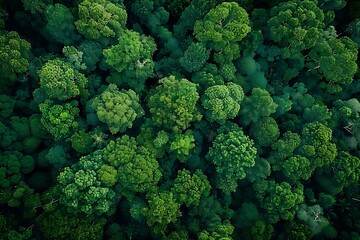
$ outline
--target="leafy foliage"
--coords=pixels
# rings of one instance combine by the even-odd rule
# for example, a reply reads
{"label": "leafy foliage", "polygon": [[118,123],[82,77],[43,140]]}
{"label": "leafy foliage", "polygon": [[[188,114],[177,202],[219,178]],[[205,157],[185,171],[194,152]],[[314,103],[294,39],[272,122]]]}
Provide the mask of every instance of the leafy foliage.
{"label": "leafy foliage", "polygon": [[108,38],[113,38],[119,36],[121,30],[125,25],[127,18],[127,14],[125,10],[120,6],[115,4],[110,1],[106,0],[85,0],[79,4],[78,13],[80,18],[75,23],[77,30],[87,38],[93,40],[97,40],[103,43],[108,42]]}
{"label": "leafy foliage", "polygon": [[[298,209],[298,205],[303,202],[304,198],[303,193],[303,187],[300,183],[297,187],[292,187],[288,182],[277,183],[273,181],[265,183],[267,184],[265,192],[264,191],[265,195],[261,196],[264,193],[258,192],[262,199],[262,204],[264,208],[268,213],[268,217],[270,222],[275,223],[281,219],[287,220],[292,219],[295,215]],[[257,191],[257,189],[254,190]]]}
{"label": "leafy foliage", "polygon": [[121,80],[121,79],[125,77],[121,75],[120,80],[121,83],[125,83],[136,90],[143,90],[146,79],[153,76],[154,67],[155,65],[152,59],[152,56],[156,49],[156,44],[152,38],[138,33],[134,31],[126,30],[121,32],[121,37],[118,38],[118,44],[111,47],[103,51],[106,63],[117,71],[122,73],[128,78],[134,79],[126,82]]}
{"label": "leafy foliage", "polygon": [[0,51],[1,55],[0,66],[0,74],[1,78],[6,79],[13,81],[16,80],[19,75],[26,72],[28,70],[29,64],[30,52],[31,46],[29,42],[21,38],[17,32],[13,31],[9,32],[3,32],[0,36]]}
{"label": "leafy foliage", "polygon": [[328,84],[322,84],[326,90],[332,93],[341,91],[342,85],[351,83],[353,79],[354,75],[357,71],[357,66],[356,62],[358,53],[358,46],[354,41],[347,37],[338,38],[334,37],[328,38],[330,39],[320,38],[310,52],[308,62],[309,60],[308,67],[311,69],[319,69]]}
{"label": "leafy foliage", "polygon": [[61,4],[57,3],[53,5],[47,5],[45,9],[44,13],[47,23],[45,29],[50,36],[52,40],[62,43],[65,45],[72,45],[76,41],[80,40],[80,35],[76,31],[74,23],[74,17],[69,9],[65,6]]}
{"label": "leafy foliage", "polygon": [[98,240],[102,239],[103,235],[103,227],[105,223],[105,219],[102,218],[96,219],[89,218],[83,219],[75,215],[69,214],[60,210],[56,210],[55,212],[47,213],[42,214],[38,219],[39,227],[43,237],[47,239],[52,238],[61,239],[65,240],[70,238],[79,239],[87,239]]}
{"label": "leafy foliage", "polygon": [[[242,108],[240,112],[241,122],[242,124],[247,125],[252,122],[258,122],[261,118],[262,117],[267,117],[271,115],[271,114],[275,112],[278,106],[273,100],[270,95],[266,90],[258,88],[253,88],[253,89],[250,96],[249,97],[245,97],[242,104]],[[264,110],[263,106],[267,106],[266,110],[265,108]]]}
{"label": "leafy foliage", "polygon": [[353,0],[232,0],[125,0],[24,0],[20,1],[0,1],[0,209],[0,240],[70,239],[116,240],[127,239],[194,239],[227,240],[236,239],[262,240],[359,239],[360,225],[360,187],[360,111],[359,92],[360,3]]}
{"label": "leafy foliage", "polygon": [[72,101],[63,105],[56,104],[51,100],[47,99],[45,102],[39,105],[40,111],[42,112],[41,121],[43,125],[48,131],[49,133],[53,135],[56,140],[58,140],[70,135],[71,131],[78,127],[78,123],[76,119],[79,113],[79,109],[77,108],[78,102],[76,101]]}
{"label": "leafy foliage", "polygon": [[236,117],[240,109],[240,104],[244,97],[243,89],[240,86],[233,83],[229,83],[228,85],[218,85],[212,86],[206,89],[204,94],[201,100],[204,107],[207,111],[206,111],[205,115],[210,122],[216,121],[221,124],[225,123],[226,120]]}
{"label": "leafy foliage", "polygon": [[116,142],[112,141],[108,144],[104,150],[103,158],[106,161],[117,170],[117,176],[116,178],[123,187],[129,190],[137,192],[144,192],[153,189],[154,187],[160,179],[162,175],[160,171],[158,162],[147,148],[142,146],[137,146],[136,140],[126,135],[118,138]]}
{"label": "leafy foliage", "polygon": [[202,172],[201,170],[197,170],[192,176],[190,171],[184,169],[178,171],[178,175],[174,181],[174,185],[171,190],[174,195],[175,199],[179,199],[177,200],[189,206],[192,204],[196,206],[200,204],[200,198],[203,196],[208,196],[211,188],[206,176]]}
{"label": "leafy foliage", "polygon": [[149,206],[143,209],[143,213],[147,219],[147,223],[149,227],[153,228],[155,233],[160,233],[164,232],[168,224],[176,222],[177,218],[181,216],[180,208],[180,204],[175,201],[172,192],[159,192],[161,193],[156,193],[148,195],[148,200]]}
{"label": "leafy foliage", "polygon": [[193,72],[199,70],[205,63],[209,58],[210,52],[203,44],[199,43],[192,43],[187,49],[185,52],[183,57],[179,59],[180,64],[189,72]]}
{"label": "leafy foliage", "polygon": [[62,204],[67,207],[68,213],[80,213],[101,215],[106,214],[113,208],[116,201],[115,192],[107,187],[108,181],[103,182],[104,178],[102,174],[97,173],[103,163],[101,151],[97,151],[90,155],[80,158],[79,162],[70,167],[66,167],[58,174],[59,189],[61,194],[59,199]]}
{"label": "leafy foliage", "polygon": [[215,50],[218,50],[230,42],[237,42],[241,40],[249,33],[251,29],[249,25],[249,20],[248,15],[245,10],[241,7],[235,2],[224,2],[208,12],[203,19],[196,22],[194,28],[194,33],[196,38],[201,41],[208,41],[214,43]]}
{"label": "leafy foliage", "polygon": [[234,128],[228,131],[222,132],[216,137],[211,148],[206,156],[206,158],[214,163],[216,167],[216,171],[218,175],[220,182],[219,188],[225,192],[231,192],[235,191],[237,186],[236,181],[246,178],[246,169],[254,166],[255,164],[256,148],[253,146],[254,142],[247,136],[243,133],[242,129],[234,126]]}
{"label": "leafy foliage", "polygon": [[114,134],[118,132],[124,132],[127,128],[131,128],[135,119],[140,117],[145,113],[141,106],[139,102],[139,98],[137,94],[132,90],[127,91],[123,90],[119,91],[116,85],[110,84],[104,92],[94,99],[92,106],[95,110],[98,117],[100,121],[104,122],[108,125],[110,132]]}
{"label": "leafy foliage", "polygon": [[154,125],[177,132],[188,128],[191,122],[200,120],[201,116],[196,107],[196,103],[199,99],[199,95],[196,89],[196,85],[185,79],[177,80],[174,75],[169,77],[161,79],[159,87],[151,91],[150,94],[148,104]]}
{"label": "leafy foliage", "polygon": [[85,76],[74,69],[72,69],[71,65],[65,62],[61,59],[49,60],[39,71],[40,83],[41,87],[46,93],[49,97],[61,100],[65,100],[79,96],[79,95],[86,96],[86,90],[88,82]]}
{"label": "leafy foliage", "polygon": [[270,30],[270,34],[271,38],[274,42],[279,43],[281,47],[287,47],[290,51],[284,56],[290,57],[290,53],[299,52],[308,49],[314,46],[319,35],[319,31],[324,27],[324,12],[317,6],[316,1],[310,1],[308,0],[304,1],[296,0],[294,1],[283,2],[271,9],[270,14],[270,18],[268,22],[268,26]]}

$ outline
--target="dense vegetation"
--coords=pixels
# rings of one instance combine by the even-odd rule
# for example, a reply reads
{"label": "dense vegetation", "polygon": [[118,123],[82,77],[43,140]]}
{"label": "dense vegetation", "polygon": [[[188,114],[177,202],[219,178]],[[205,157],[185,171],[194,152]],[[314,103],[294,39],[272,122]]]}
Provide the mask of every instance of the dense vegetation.
{"label": "dense vegetation", "polygon": [[358,53],[360,45],[360,2],[355,0],[131,0],[3,0],[0,9],[0,240],[95,240],[102,239],[223,240],[238,239],[253,240],[360,239],[360,73]]}

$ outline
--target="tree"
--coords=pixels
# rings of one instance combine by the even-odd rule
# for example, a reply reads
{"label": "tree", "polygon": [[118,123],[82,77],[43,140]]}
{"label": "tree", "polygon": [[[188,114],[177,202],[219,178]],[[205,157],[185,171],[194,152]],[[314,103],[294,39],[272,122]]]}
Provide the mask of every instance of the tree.
{"label": "tree", "polygon": [[[23,218],[28,218],[29,219],[33,218],[36,212],[37,211],[33,208],[35,207],[39,204],[37,200],[33,198],[34,194],[34,190],[29,187],[24,181],[20,181],[20,182],[11,188],[8,188],[3,191],[1,195],[0,201],[0,205],[6,204],[8,207],[13,208],[21,208],[25,211],[21,212],[23,213]],[[35,203],[33,206],[32,201],[33,199]]]}
{"label": "tree", "polygon": [[68,160],[70,156],[67,154],[66,150],[63,146],[59,145],[57,145],[49,149],[48,153],[46,154],[46,158],[49,163],[57,169],[61,169],[62,168],[66,165],[70,163],[69,162]]}
{"label": "tree", "polygon": [[233,83],[229,83],[226,85],[218,85],[212,86],[206,89],[204,94],[201,99],[202,105],[206,109],[205,114],[206,118],[211,122],[215,121],[221,124],[224,124],[226,120],[231,119],[236,117],[240,109],[240,104],[244,97],[244,93],[242,88],[238,85]]}
{"label": "tree", "polygon": [[184,231],[178,232],[180,231],[176,231],[174,232],[169,233],[171,234],[167,234],[167,235],[162,237],[161,240],[189,240],[188,232]]}
{"label": "tree", "polygon": [[255,182],[261,179],[265,179],[269,176],[270,176],[272,170],[272,166],[270,164],[269,159],[267,159],[261,158],[257,156],[255,160],[255,165],[251,168],[246,170],[246,179],[251,182]]}
{"label": "tree", "polygon": [[[232,61],[230,60],[224,59],[226,60],[219,60],[219,75],[224,78],[224,80],[228,82],[235,81],[237,69],[236,68]],[[215,56],[214,59],[215,61]]]}
{"label": "tree", "polygon": [[43,13],[47,4],[51,4],[52,1],[50,0],[24,0],[23,3],[24,9],[31,12],[32,14],[39,13]]}
{"label": "tree", "polygon": [[315,45],[309,53],[307,60],[307,67],[311,70],[317,69],[320,72],[324,79],[320,86],[330,93],[335,93],[342,90],[342,85],[347,85],[351,83],[358,68],[357,65],[358,45],[348,37],[337,38],[334,36],[327,38],[323,37],[319,38]]}
{"label": "tree", "polygon": [[257,189],[257,185],[263,183],[255,183],[255,190],[257,194],[262,206],[268,213],[267,217],[270,223],[277,223],[280,219],[289,220],[293,219],[298,209],[300,202],[301,204],[304,200],[303,190],[305,188],[300,183],[293,187],[287,182],[276,183],[275,181],[269,181],[265,184],[266,180],[263,180],[266,187],[263,192]]}
{"label": "tree", "polygon": [[47,5],[44,12],[45,18],[47,22],[45,29],[53,41],[61,43],[65,45],[73,45],[76,41],[80,40],[80,35],[76,31],[74,23],[74,17],[69,9],[65,6],[61,4],[57,3],[53,5]]}
{"label": "tree", "polygon": [[271,224],[267,224],[264,220],[259,220],[255,222],[255,223],[251,228],[243,232],[241,235],[244,239],[255,240],[270,240],[272,237],[274,233],[274,228]]}
{"label": "tree", "polygon": [[110,84],[103,92],[94,99],[92,105],[100,121],[105,122],[108,126],[111,133],[113,134],[125,132],[126,128],[131,128],[135,119],[140,117],[145,113],[139,102],[140,101],[138,95],[132,90],[123,90],[119,91],[118,87],[114,84]]}
{"label": "tree", "polygon": [[101,182],[105,185],[105,186],[110,187],[114,185],[118,182],[118,173],[116,169],[112,166],[104,165],[102,165],[100,169],[98,169],[97,173]]}
{"label": "tree", "polygon": [[[235,64],[236,68],[241,75],[245,75],[246,76],[244,85],[242,85],[246,90],[249,89],[254,88],[258,88],[265,89],[267,85],[267,79],[265,78],[265,74],[260,64],[255,61],[253,56],[252,55],[254,53],[249,53],[250,55],[244,55],[240,58],[235,61]],[[245,86],[246,83],[246,88]]]}
{"label": "tree", "polygon": [[216,167],[216,172],[220,182],[219,188],[225,192],[232,192],[236,190],[238,180],[244,179],[246,176],[246,169],[255,166],[255,159],[257,150],[254,146],[254,142],[249,137],[245,135],[241,128],[233,126],[231,130],[222,132],[220,131],[225,128],[220,128],[219,133],[215,139],[206,156],[206,159],[214,163]]}
{"label": "tree", "polygon": [[128,190],[138,192],[144,192],[151,191],[159,181],[162,175],[157,161],[151,152],[145,147],[138,145],[135,139],[126,135],[124,135],[115,141],[111,141],[104,150],[103,159],[106,161],[117,170],[117,179],[122,187]]}
{"label": "tree", "polygon": [[80,130],[80,131],[74,133],[71,137],[71,145],[74,150],[82,154],[84,154],[90,152],[95,142],[93,137],[91,133],[89,132],[85,132],[84,130]]}
{"label": "tree", "polygon": [[315,169],[317,167],[330,166],[334,160],[337,154],[337,149],[335,144],[330,142],[332,137],[332,132],[330,128],[321,123],[317,122],[307,123],[302,130],[302,140],[301,145],[299,149],[299,154],[309,159],[311,163],[311,168]]}
{"label": "tree", "polygon": [[72,46],[64,46],[62,50],[63,55],[64,53],[65,59],[64,61],[69,63],[73,68],[79,71],[83,71],[87,69],[86,65],[83,62],[83,52]]}
{"label": "tree", "polygon": [[323,239],[360,239],[360,98],[359,44],[360,40],[360,0],[41,0],[0,1],[0,240],[70,239],[111,240],[141,239],[182,240],[194,239],[211,240],[245,239],[250,240],[298,240]]}
{"label": "tree", "polygon": [[32,137],[33,136],[41,139],[46,138],[47,134],[47,132],[43,125],[41,123],[41,114],[34,114],[29,117],[29,125]]}
{"label": "tree", "polygon": [[271,9],[270,14],[270,19],[268,20],[268,24],[271,39],[282,47],[286,49],[285,57],[289,57],[293,54],[310,48],[314,46],[318,37],[319,37],[321,31],[325,26],[323,22],[325,17],[323,12],[317,5],[317,1],[313,1],[307,0],[303,1],[297,0],[292,1],[280,2],[279,4]]}
{"label": "tree", "polygon": [[48,132],[53,136],[55,140],[59,140],[67,136],[71,135],[72,131],[78,128],[78,123],[75,119],[79,116],[78,101],[73,101],[69,102],[62,105],[56,104],[51,100],[47,99],[45,102],[40,104],[39,108],[42,114],[41,117],[41,122]]}
{"label": "tree", "polygon": [[[105,62],[111,66],[119,72],[121,72],[130,67],[134,72],[136,69],[136,65],[145,64],[149,64],[147,68],[153,69],[154,65],[151,59],[153,54],[156,49],[156,44],[152,38],[144,35],[141,35],[137,32],[129,30],[124,30],[121,32],[121,36],[118,40],[118,44],[104,50]],[[138,70],[141,70],[140,66]],[[150,64],[148,62],[149,60]]]}
{"label": "tree", "polygon": [[[268,91],[260,88],[253,88],[250,96],[245,97],[241,105],[240,116],[240,121],[243,125],[247,125],[253,122],[257,122],[263,117],[267,117],[271,115],[271,114],[275,112],[278,106],[273,100]],[[265,108],[262,106],[268,106]]]}
{"label": "tree", "polygon": [[17,135],[15,131],[8,127],[0,121],[0,147],[4,149],[9,149],[10,146],[14,146],[16,144],[14,144],[17,139]]}
{"label": "tree", "polygon": [[315,104],[315,100],[313,96],[308,93],[308,90],[304,83],[300,82],[296,82],[293,86],[285,86],[283,90],[284,94],[289,94],[291,101],[292,99],[292,104],[291,106],[292,112],[297,113],[301,113],[307,108],[312,108]]}
{"label": "tree", "polygon": [[201,43],[196,43],[192,42],[185,52],[183,57],[180,58],[179,61],[182,67],[188,72],[195,72],[201,69],[201,68],[206,62],[209,59],[210,55],[210,51]]}
{"label": "tree", "polygon": [[70,238],[76,239],[80,239],[99,240],[103,239],[103,229],[106,222],[105,218],[96,218],[89,216],[83,218],[73,214],[70,214],[65,211],[59,209],[53,212],[47,213],[46,212],[42,214],[36,219],[36,223],[38,223],[38,228],[42,236],[46,239],[54,239],[65,240]]}
{"label": "tree", "polygon": [[[203,196],[200,200],[199,206],[190,209],[193,210],[189,213],[189,217],[194,218],[199,218],[199,222],[194,224],[200,224],[206,231],[211,232],[215,232],[222,223],[222,219],[229,219],[232,214],[232,210],[229,209],[229,207],[224,205],[217,197],[212,194],[207,197]],[[197,234],[200,232],[201,227],[199,225],[198,227],[194,226],[194,233]]]}
{"label": "tree", "polygon": [[347,26],[346,32],[350,34],[351,34],[351,39],[354,41],[360,46],[360,18],[358,18],[354,20]]}
{"label": "tree", "polygon": [[58,58],[54,60],[50,60],[44,64],[38,72],[40,79],[40,83],[41,89],[43,89],[49,97],[54,99],[65,100],[73,98],[78,96],[85,97],[88,95],[87,90],[88,81],[86,77],[75,69],[73,69],[71,65],[63,60]]}
{"label": "tree", "polygon": [[360,160],[359,158],[355,156],[350,154],[349,152],[341,151],[337,156],[334,161],[331,167],[333,167],[335,172],[334,176],[337,182],[345,186],[346,187],[358,183],[360,176]]}
{"label": "tree", "polygon": [[191,80],[195,83],[198,84],[198,88],[199,88],[203,91],[212,86],[219,85],[224,85],[224,78],[221,76],[217,67],[215,64],[206,64],[201,70],[194,73]]}
{"label": "tree", "polygon": [[[184,134],[176,134],[173,139],[171,139],[170,147],[169,147],[168,151],[169,153],[174,155],[180,162],[186,162],[190,153],[190,152],[195,146],[195,140],[193,132],[191,130],[187,130]],[[158,136],[160,137],[154,140],[157,141],[161,140],[161,135]],[[158,142],[155,143],[158,144]]]}
{"label": "tree", "polygon": [[148,107],[149,107],[153,122],[157,126],[162,127],[167,130],[171,130],[178,132],[189,127],[191,122],[197,121],[201,119],[201,116],[196,107],[196,104],[199,98],[199,95],[196,89],[196,85],[185,79],[177,80],[174,75],[169,77],[159,80],[160,85],[155,89],[150,91],[148,102]]}
{"label": "tree", "polygon": [[79,44],[78,51],[79,51],[83,53],[82,58],[83,62],[86,66],[87,73],[88,72],[92,71],[97,68],[96,64],[99,62],[103,54],[103,50],[102,49],[101,44],[95,41],[87,40],[85,40]]}
{"label": "tree", "polygon": [[320,193],[319,195],[318,202],[320,206],[324,209],[329,209],[333,207],[335,205],[336,201],[335,197],[331,195],[323,193]]}
{"label": "tree", "polygon": [[29,119],[25,117],[13,116],[11,117],[10,118],[10,123],[11,127],[17,134],[18,139],[22,139],[30,136],[31,134],[30,132]]}
{"label": "tree", "polygon": [[231,235],[233,234],[234,228],[230,222],[229,221],[225,221],[224,223],[219,226],[218,227],[215,231],[210,233],[206,231],[203,231],[199,234],[198,239],[201,240],[232,240]]}
{"label": "tree", "polygon": [[261,146],[267,147],[271,145],[277,140],[280,135],[280,130],[279,130],[277,122],[271,117],[261,117],[259,121],[251,124],[249,135],[253,140],[254,138],[255,143],[260,145]]}
{"label": "tree", "polygon": [[206,41],[212,43],[214,48],[218,51],[227,45],[232,42],[239,42],[249,33],[251,29],[248,15],[246,11],[235,2],[224,2],[209,11],[202,20],[198,20],[195,24],[194,29],[194,34],[196,38],[200,41]]}
{"label": "tree", "polygon": [[202,19],[207,13],[217,5],[217,1],[213,0],[208,1],[204,0],[194,0],[196,1],[191,1],[190,5],[186,8],[185,8],[180,17],[178,22],[174,26],[174,31],[175,35],[178,39],[183,40],[185,39],[188,32],[193,30],[195,22]]}
{"label": "tree", "polygon": [[2,31],[0,38],[0,55],[1,53],[0,62],[0,77],[3,79],[7,79],[13,81],[17,79],[20,75],[24,73],[28,70],[29,64],[30,52],[31,46],[29,42],[21,38],[18,33],[14,31],[6,32]]}
{"label": "tree", "polygon": [[145,208],[143,208],[142,212],[145,217],[147,221],[147,225],[152,228],[155,233],[159,234],[163,233],[166,229],[168,224],[176,222],[178,218],[182,215],[180,209],[180,204],[176,202],[172,193],[164,191],[166,192],[162,192],[150,194],[147,197],[149,205]]}
{"label": "tree", "polygon": [[300,223],[293,221],[291,221],[287,226],[283,239],[296,240],[310,240],[312,235],[310,230],[308,226],[306,224]]}
{"label": "tree", "polygon": [[194,174],[191,174],[189,170],[183,169],[178,171],[177,177],[175,178],[171,192],[173,193],[174,197],[178,202],[183,203],[188,207],[191,205],[198,206],[200,202],[200,198],[203,196],[208,196],[211,188],[210,184],[206,177],[201,170],[196,170]]}
{"label": "tree", "polygon": [[319,234],[322,230],[322,229],[328,225],[329,225],[329,222],[327,218],[323,216],[323,209],[318,205],[308,206],[305,204],[301,204],[299,209],[297,213],[297,217],[305,223],[309,228],[313,236],[314,235]]}
{"label": "tree", "polygon": [[[157,159],[161,159],[164,155],[166,150],[168,149],[168,145],[170,138],[169,134],[165,131],[163,130],[159,131],[159,130],[152,122],[149,118],[146,118],[140,129],[140,132],[136,138],[137,143],[147,148]],[[193,144],[191,138],[191,134],[186,140],[186,144],[180,145],[179,146],[181,150],[185,150],[186,151],[191,149]]]}
{"label": "tree", "polygon": [[306,107],[304,110],[303,119],[304,117],[305,122],[313,122],[317,121],[325,124],[331,117],[332,114],[326,106],[326,105],[315,104],[310,108]]}
{"label": "tree", "polygon": [[76,27],[80,33],[84,35],[87,39],[92,40],[96,40],[100,42],[104,45],[108,45],[109,39],[121,36],[120,35],[120,32],[125,26],[127,18],[127,14],[125,10],[119,5],[115,4],[110,1],[106,0],[85,0],[79,4],[78,9],[79,19],[75,23]]}
{"label": "tree", "polygon": [[60,203],[64,205],[69,213],[84,213],[91,216],[93,214],[99,216],[107,214],[111,215],[115,207],[116,199],[116,195],[114,191],[108,187],[108,182],[102,175],[101,171],[98,172],[104,164],[101,150],[88,155],[80,158],[79,162],[74,164],[70,167],[65,167],[59,174],[57,178],[60,192]]}
{"label": "tree", "polygon": [[140,23],[144,25],[149,29],[153,36],[157,36],[163,46],[160,52],[161,55],[168,54],[172,55],[170,59],[175,60],[174,58],[177,58],[183,55],[183,52],[181,48],[178,40],[174,37],[172,32],[165,26],[169,19],[169,14],[163,7],[153,3],[152,1],[146,0],[137,0],[132,3],[131,10],[140,20]]}
{"label": "tree", "polygon": [[[119,77],[119,81],[115,81],[118,85],[122,84],[126,84],[138,91],[144,90],[146,80],[154,74],[154,64],[152,57],[156,49],[156,45],[154,40],[152,37],[141,35],[137,32],[129,30],[125,30],[121,32],[121,37],[118,38],[118,44],[112,46],[104,50],[103,53],[105,57],[105,62],[114,69],[123,74]],[[127,82],[121,79],[124,78],[122,75],[126,76],[133,79]]]}
{"label": "tree", "polygon": [[2,189],[4,189],[12,187],[18,185],[22,179],[21,169],[22,165],[21,161],[23,157],[23,155],[19,152],[17,152],[13,151],[15,152],[2,152],[0,158],[0,185]]}
{"label": "tree", "polygon": [[286,160],[283,164],[283,171],[285,176],[291,179],[295,182],[301,179],[307,180],[311,177],[313,170],[313,169],[310,162],[307,158],[297,155],[295,155]]}
{"label": "tree", "polygon": [[0,95],[0,118],[1,120],[5,120],[12,116],[13,111],[15,104],[15,99],[7,95]]}
{"label": "tree", "polygon": [[24,227],[20,227],[19,230],[10,230],[7,235],[7,239],[12,240],[26,240],[31,239],[32,235],[33,234],[32,229],[28,229]]}

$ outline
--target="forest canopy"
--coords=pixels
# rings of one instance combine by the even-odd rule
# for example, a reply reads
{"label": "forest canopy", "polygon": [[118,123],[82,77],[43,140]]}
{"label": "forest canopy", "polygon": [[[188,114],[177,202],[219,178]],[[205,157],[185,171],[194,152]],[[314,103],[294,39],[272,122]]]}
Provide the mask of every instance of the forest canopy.
{"label": "forest canopy", "polygon": [[32,0],[3,1],[0,6],[0,240],[119,240],[123,239],[196,240],[292,240],[327,239],[360,240],[360,67],[359,54],[360,42],[360,2],[356,0],[99,0]]}

